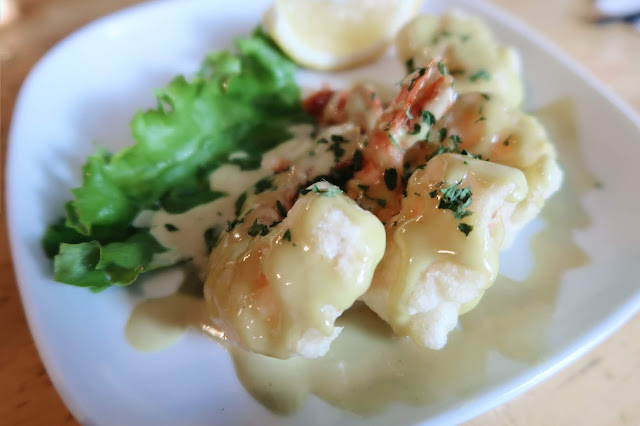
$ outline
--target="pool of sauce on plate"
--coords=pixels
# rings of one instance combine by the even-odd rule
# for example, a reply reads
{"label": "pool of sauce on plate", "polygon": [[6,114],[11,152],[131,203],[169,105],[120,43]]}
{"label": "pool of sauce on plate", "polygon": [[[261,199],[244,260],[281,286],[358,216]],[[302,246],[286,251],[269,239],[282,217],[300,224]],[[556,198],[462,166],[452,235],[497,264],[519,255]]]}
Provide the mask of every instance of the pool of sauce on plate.
{"label": "pool of sauce on plate", "polygon": [[[297,358],[284,361],[230,348],[238,377],[249,393],[272,411],[283,414],[294,412],[310,393],[337,407],[362,415],[371,415],[381,411],[390,403],[397,402],[415,406],[436,403],[445,399],[470,394],[486,382],[488,360],[491,353],[497,353],[513,361],[530,364],[541,362],[547,350],[546,343],[558,287],[564,274],[569,270],[589,263],[589,258],[573,240],[574,231],[590,227],[591,220],[582,207],[581,194],[595,189],[597,180],[586,169],[578,143],[573,102],[561,99],[534,113],[543,123],[554,140],[565,175],[562,189],[547,202],[540,216],[546,225],[529,239],[534,264],[530,273],[522,282],[501,276],[475,309],[460,318],[460,326],[450,334],[449,342],[443,350],[435,351],[418,347],[407,338],[394,336],[389,326],[362,304],[357,304],[338,319],[338,325],[345,327],[326,356],[316,359]],[[203,299],[197,296],[199,283],[191,276],[176,293],[163,298],[146,300],[135,307],[127,324],[125,334],[132,346],[145,351],[159,350],[176,342],[189,327],[194,328],[215,339],[221,338],[207,322]]]}

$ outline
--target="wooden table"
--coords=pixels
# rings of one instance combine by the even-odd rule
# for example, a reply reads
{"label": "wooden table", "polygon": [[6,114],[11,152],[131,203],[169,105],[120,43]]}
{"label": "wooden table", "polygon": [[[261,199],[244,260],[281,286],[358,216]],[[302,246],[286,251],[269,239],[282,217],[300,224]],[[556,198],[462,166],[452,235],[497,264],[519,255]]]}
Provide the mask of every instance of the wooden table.
{"label": "wooden table", "polygon": [[[584,357],[547,381],[513,400],[471,421],[468,425],[542,425],[569,424],[592,425],[640,425],[640,315],[636,315],[628,324]],[[552,40],[640,112],[640,33],[621,23],[596,27],[591,22],[590,2],[578,0],[546,0],[528,1],[492,0],[497,4],[516,15]],[[76,424],[54,389],[40,360],[27,327],[16,286],[6,234],[6,225],[3,219],[0,230],[0,389],[0,424]],[[6,152],[6,140],[13,106],[19,89],[27,73],[45,52],[64,37],[87,22],[141,0],[18,0],[18,17],[0,30],[1,98],[1,122],[2,154]],[[0,14],[7,16],[6,0],[1,0]]]}

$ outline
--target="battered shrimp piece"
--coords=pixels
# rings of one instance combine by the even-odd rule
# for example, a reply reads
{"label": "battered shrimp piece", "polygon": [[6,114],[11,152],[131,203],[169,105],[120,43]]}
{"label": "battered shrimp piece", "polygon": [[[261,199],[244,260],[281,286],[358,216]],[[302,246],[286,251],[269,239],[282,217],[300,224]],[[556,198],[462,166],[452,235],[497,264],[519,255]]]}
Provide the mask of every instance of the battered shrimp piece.
{"label": "battered shrimp piece", "polygon": [[392,327],[396,334],[409,336],[419,345],[440,350],[446,343],[448,334],[457,324],[458,316],[472,308],[495,280],[498,272],[499,253],[504,233],[504,219],[511,215],[515,206],[527,195],[527,185],[523,173],[517,169],[456,154],[442,154],[432,159],[426,166],[415,171],[409,179],[400,214],[386,225],[387,245],[385,256],[378,266],[371,286],[363,297],[364,302]]}
{"label": "battered shrimp piece", "polygon": [[[520,229],[537,215],[548,198],[559,189],[562,181],[562,172],[558,164],[556,151],[543,126],[533,117],[511,107],[505,99],[499,96],[480,93],[469,93],[460,96],[449,112],[442,117],[433,128],[429,143],[416,145],[414,150],[422,151],[420,155],[412,152],[412,156],[422,162],[436,150],[445,147],[459,152],[463,150],[474,156],[521,170],[526,178],[529,190],[527,196],[517,205],[513,215],[508,218],[504,246],[509,247]],[[446,134],[445,140],[441,141],[440,134]]]}
{"label": "battered shrimp piece", "polygon": [[508,104],[513,107],[521,106],[524,96],[521,59],[517,51],[511,47],[500,45],[491,32],[488,26],[478,18],[468,16],[458,11],[454,11],[442,16],[422,15],[415,18],[401,30],[396,39],[396,48],[400,59],[410,68],[436,57],[441,57],[455,81],[456,91],[461,94],[472,92],[494,93],[503,96]]}
{"label": "battered shrimp piece", "polygon": [[312,185],[306,195],[301,195],[288,211],[293,198],[289,186],[279,181],[283,189],[261,193],[248,204],[254,208],[245,212],[221,239],[211,254],[208,277],[205,284],[205,299],[213,322],[231,343],[257,353],[283,359],[298,355],[310,358],[321,356],[327,352],[331,343],[342,330],[334,325],[336,318],[365,292],[369,286],[376,266],[382,257],[385,249],[385,235],[383,226],[376,217],[360,208],[337,188],[324,182]]}
{"label": "battered shrimp piece", "polygon": [[443,74],[444,69],[438,66],[438,60],[433,60],[410,74],[402,81],[400,92],[396,98],[384,111],[369,134],[362,151],[362,168],[355,173],[354,177],[347,185],[348,195],[366,209],[373,212],[384,222],[398,212],[403,188],[401,180],[403,171],[403,160],[406,150],[428,134],[432,126],[441,116],[447,112],[455,100],[456,94],[452,87],[451,77]]}

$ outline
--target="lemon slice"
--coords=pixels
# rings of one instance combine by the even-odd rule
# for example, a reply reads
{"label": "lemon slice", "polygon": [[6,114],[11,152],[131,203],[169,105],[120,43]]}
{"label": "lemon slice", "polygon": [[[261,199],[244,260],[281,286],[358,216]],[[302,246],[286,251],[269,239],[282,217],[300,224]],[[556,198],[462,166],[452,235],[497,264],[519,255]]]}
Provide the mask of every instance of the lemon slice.
{"label": "lemon slice", "polygon": [[334,70],[352,67],[371,61],[382,55],[401,27],[416,15],[423,0],[275,0],[274,5],[264,14],[264,28],[288,55],[301,65],[318,70]]}

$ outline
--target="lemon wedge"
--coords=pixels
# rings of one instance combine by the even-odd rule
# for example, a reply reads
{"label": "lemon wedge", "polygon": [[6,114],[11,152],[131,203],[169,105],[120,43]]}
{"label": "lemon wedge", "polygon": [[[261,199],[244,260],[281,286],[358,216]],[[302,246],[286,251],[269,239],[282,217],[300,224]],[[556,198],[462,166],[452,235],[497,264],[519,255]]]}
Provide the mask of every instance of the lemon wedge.
{"label": "lemon wedge", "polygon": [[264,26],[266,31],[293,60],[306,67],[319,70],[337,70],[356,66],[372,61],[381,56],[402,26],[416,16],[423,0],[275,0],[274,5],[264,14]]}

